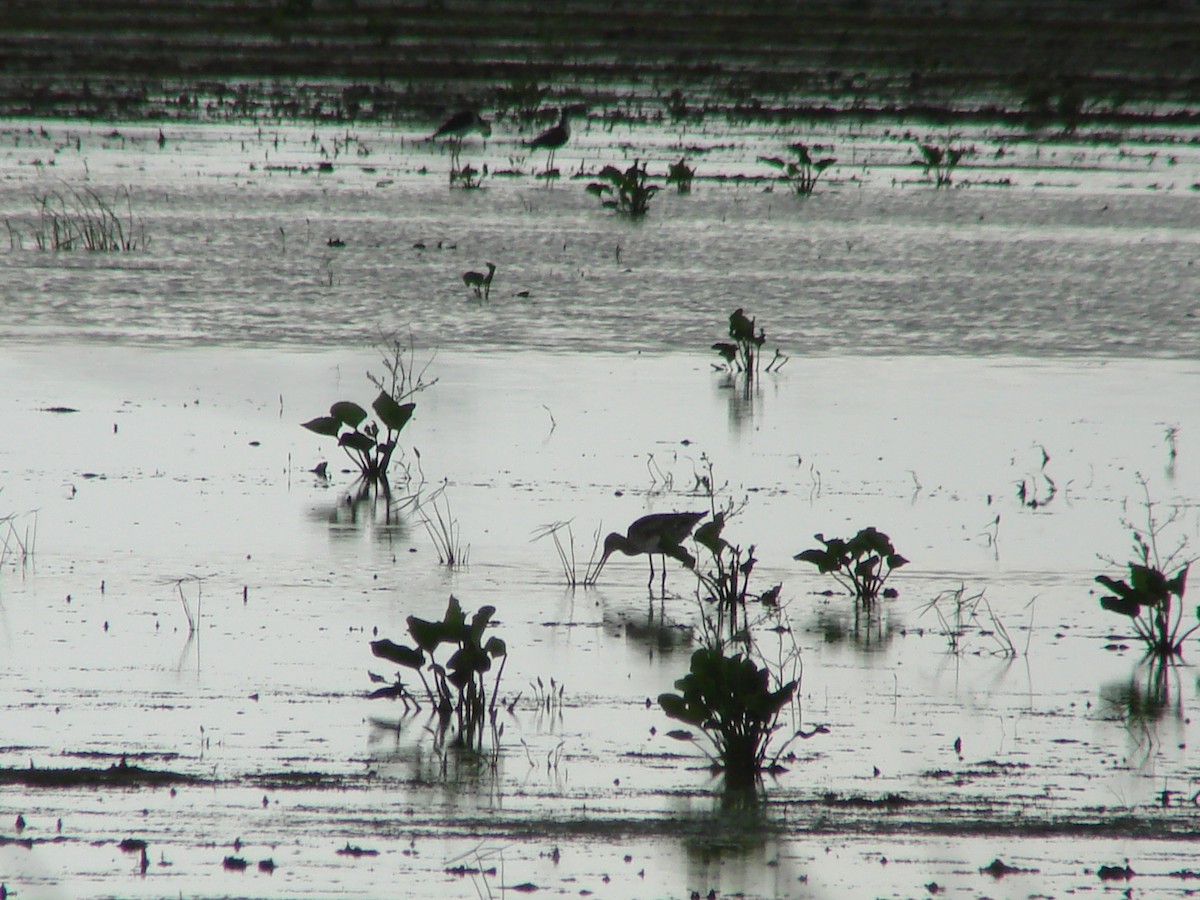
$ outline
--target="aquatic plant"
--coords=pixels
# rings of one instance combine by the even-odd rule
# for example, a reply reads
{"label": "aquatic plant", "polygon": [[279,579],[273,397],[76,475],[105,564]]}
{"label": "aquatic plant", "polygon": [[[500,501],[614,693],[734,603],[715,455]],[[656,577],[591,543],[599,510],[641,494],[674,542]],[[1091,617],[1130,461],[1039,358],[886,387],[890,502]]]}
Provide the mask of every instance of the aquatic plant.
{"label": "aquatic plant", "polygon": [[452,514],[447,494],[448,481],[445,481],[426,497],[419,492],[411,500],[414,508],[435,547],[440,563],[451,568],[467,565],[471,546],[462,546],[459,522]]}
{"label": "aquatic plant", "polygon": [[548,679],[548,686],[541,676],[537,676],[536,681],[530,683],[534,703],[537,710],[544,713],[554,713],[561,718],[565,689],[565,685],[557,682],[553,676]]}
{"label": "aquatic plant", "polygon": [[543,102],[550,92],[550,88],[541,86],[537,79],[518,76],[511,79],[508,86],[497,88],[495,100],[498,113],[514,115],[520,122],[531,123],[539,116]]}
{"label": "aquatic plant", "polygon": [[371,406],[379,420],[368,421],[368,411],[352,401],[340,401],[331,405],[329,416],[321,416],[302,423],[302,427],[321,435],[336,438],[339,445],[359,469],[361,477],[369,483],[387,485],[389,464],[396,447],[398,436],[410,419],[415,409],[415,403],[399,403],[386,391],[381,390]]}
{"label": "aquatic plant", "polygon": [[[171,580],[164,583],[173,584],[177,590],[188,627],[189,635],[195,634],[201,621],[202,601],[202,591],[204,576],[189,575],[178,579]],[[195,607],[194,612],[184,589],[184,583],[195,586]]]}
{"label": "aquatic plant", "polygon": [[476,190],[481,188],[483,179],[487,177],[489,173],[487,164],[483,165],[481,169],[477,169],[469,163],[462,166],[452,164],[449,174],[450,187],[457,186],[465,190]]}
{"label": "aquatic plant", "polygon": [[[987,600],[983,590],[968,596],[965,584],[955,589],[942,591],[920,609],[920,616],[931,610],[938,619],[940,630],[947,642],[949,652],[956,656],[964,651],[968,636],[972,631],[979,636],[991,637],[997,646],[990,652],[994,655],[1013,657],[1017,656],[1015,646],[1007,630]],[[985,613],[990,621],[985,622],[982,617]]]}
{"label": "aquatic plant", "polygon": [[1181,517],[1180,508],[1174,507],[1166,519],[1160,519],[1156,511],[1157,504],[1150,497],[1148,484],[1139,475],[1138,479],[1144,493],[1143,506],[1146,518],[1145,526],[1134,525],[1128,520],[1122,521],[1132,533],[1134,559],[1126,563],[1129,573],[1128,581],[1101,574],[1093,579],[1113,592],[1100,597],[1101,608],[1129,618],[1148,654],[1163,658],[1181,655],[1183,642],[1200,627],[1199,623],[1183,631],[1183,606],[1187,575],[1193,560],[1182,557],[1187,541],[1184,537],[1169,554],[1160,553],[1159,541],[1165,531]]}
{"label": "aquatic plant", "polygon": [[417,368],[415,339],[410,332],[406,344],[395,333],[386,333],[381,329],[378,336],[376,347],[380,353],[385,375],[380,377],[367,370],[366,377],[379,391],[384,391],[397,403],[403,403],[410,397],[435,385],[439,379],[426,380],[426,374],[437,353],[432,354]]}
{"label": "aquatic plant", "polygon": [[[127,187],[117,188],[111,200],[92,187],[68,188],[50,191],[34,196],[38,218],[30,231],[35,245],[41,251],[69,251],[80,249],[95,252],[128,252],[145,248],[147,242],[142,221],[133,214],[131,189]],[[19,239],[10,224],[10,243]]]}
{"label": "aquatic plant", "polygon": [[755,546],[751,545],[746,549],[728,542],[721,536],[727,520],[726,510],[716,510],[711,520],[699,527],[695,534],[695,542],[707,551],[711,564],[706,566],[698,563],[695,569],[698,581],[705,630],[710,644],[719,647],[736,640],[749,641],[746,612],[747,600],[770,604],[777,600],[782,585],[777,585],[756,594],[751,592],[749,584],[757,560],[754,554]]}
{"label": "aquatic plant", "polygon": [[587,186],[587,191],[600,199],[603,206],[635,218],[643,216],[647,213],[650,200],[660,189],[659,185],[648,184],[648,174],[645,166],[637,160],[625,171],[607,164],[600,172],[598,176],[606,182],[593,182]]}
{"label": "aquatic plant", "polygon": [[935,183],[938,188],[951,186],[953,171],[969,151],[961,146],[956,147],[917,143],[922,159],[923,170],[927,176],[932,170],[935,177]]}
{"label": "aquatic plant", "polygon": [[666,181],[668,185],[674,185],[678,194],[690,194],[693,180],[695,175],[695,170],[687,165],[686,157],[682,157],[679,161],[669,166]]}
{"label": "aquatic plant", "polygon": [[[13,513],[0,516],[0,566],[4,565],[11,557],[23,567],[33,558],[35,552],[37,525],[37,510],[23,515]],[[22,518],[26,520],[23,527],[19,527],[19,522]]]}
{"label": "aquatic plant", "polygon": [[1181,634],[1184,595],[1189,564],[1177,570],[1173,577],[1168,577],[1159,567],[1131,561],[1128,565],[1130,576],[1128,581],[1104,575],[1096,576],[1095,581],[1107,587],[1114,594],[1100,596],[1101,608],[1129,617],[1138,636],[1144,643],[1148,653],[1163,657],[1179,655],[1185,640],[1200,627],[1200,622]]}
{"label": "aquatic plant", "polygon": [[795,679],[772,691],[770,673],[743,654],[726,655],[720,648],[705,647],[692,654],[689,673],[675,682],[676,693],[661,693],[657,701],[668,716],[700,730],[712,744],[716,752],[714,766],[724,771],[727,787],[743,787],[753,785],[767,765],[765,761],[771,738],[779,727],[780,714],[791,700],[797,685]]}
{"label": "aquatic plant", "polygon": [[[730,315],[728,332],[731,342],[716,342],[710,347],[721,356],[725,363],[725,368],[735,373],[746,373],[748,384],[759,371],[761,349],[765,341],[765,331],[761,328],[756,329],[756,320],[746,316],[743,308],[738,308]],[[788,357],[776,348],[774,357],[766,367],[767,372],[776,371],[786,363]]]}
{"label": "aquatic plant", "polygon": [[730,315],[728,332],[733,341],[713,343],[712,347],[725,361],[728,366],[738,372],[755,373],[758,366],[758,353],[765,341],[765,331],[761,328],[755,331],[756,319],[747,318],[743,308],[738,308]]}
{"label": "aquatic plant", "polygon": [[[596,566],[596,558],[599,547],[601,528],[598,526],[593,535],[593,544],[591,553],[584,567],[584,573],[580,575],[575,549],[575,543],[571,521],[567,520],[548,524],[537,529],[533,538],[534,542],[550,536],[554,544],[566,583],[570,587],[593,584]],[[560,536],[564,531],[566,536],[566,544]]]}
{"label": "aquatic plant", "polygon": [[1046,506],[1054,500],[1058,493],[1058,488],[1056,483],[1046,470],[1047,465],[1051,458],[1045,447],[1037,444],[1041,454],[1040,470],[1038,475],[1031,475],[1027,480],[1024,476],[1017,484],[1017,497],[1022,506],[1035,511]]}
{"label": "aquatic plant", "polygon": [[821,176],[828,168],[836,163],[836,159],[832,157],[814,159],[808,146],[801,141],[789,146],[794,158],[789,160],[778,157],[758,157],[758,161],[762,162],[782,171],[780,178],[798,196],[811,196]]}
{"label": "aquatic plant", "polygon": [[796,555],[794,559],[815,564],[822,574],[829,574],[860,601],[865,609],[873,605],[893,571],[908,563],[907,559],[897,553],[889,537],[872,526],[861,530],[853,537],[847,540],[837,538],[827,539],[820,532],[814,536],[825,547],[805,550]]}
{"label": "aquatic plant", "polygon": [[[415,646],[400,645],[386,639],[369,642],[374,655],[416,672],[423,686],[426,698],[438,716],[437,743],[441,746],[451,725],[456,726],[451,745],[481,751],[485,727],[490,721],[494,724],[499,687],[507,657],[506,643],[497,636],[484,637],[496,610],[490,605],[481,606],[468,621],[458,599],[451,595],[443,619],[431,622],[411,615],[407,619],[408,633]],[[399,699],[420,709],[419,703],[398,674],[395,683],[370,693],[370,699],[388,698]],[[489,698],[486,676],[492,671],[494,660],[499,660]],[[503,731],[501,726],[492,733],[498,738]]]}

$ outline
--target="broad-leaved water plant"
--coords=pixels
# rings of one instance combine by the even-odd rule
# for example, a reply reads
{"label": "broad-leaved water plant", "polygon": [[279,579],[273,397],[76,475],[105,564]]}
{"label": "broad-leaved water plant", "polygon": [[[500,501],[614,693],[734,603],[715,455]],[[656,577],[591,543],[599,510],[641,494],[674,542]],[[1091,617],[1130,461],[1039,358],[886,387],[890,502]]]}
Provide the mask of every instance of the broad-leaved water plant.
{"label": "broad-leaved water plant", "polygon": [[1097,575],[1095,580],[1113,592],[1100,597],[1101,607],[1129,618],[1138,636],[1144,643],[1149,654],[1162,657],[1179,655],[1185,640],[1200,627],[1200,622],[1183,632],[1184,596],[1189,565],[1185,565],[1170,577],[1158,568],[1144,563],[1129,562],[1129,580]]}
{"label": "broad-leaved water plant", "polygon": [[648,211],[650,199],[661,189],[658,185],[649,184],[646,166],[637,160],[628,168],[623,170],[608,164],[600,172],[598,177],[603,180],[588,185],[587,191],[600,199],[603,206],[636,218],[644,216]]}
{"label": "broad-leaved water plant", "polygon": [[794,559],[815,564],[822,574],[829,574],[860,601],[865,609],[873,606],[893,571],[908,563],[907,559],[897,553],[889,537],[872,526],[861,530],[853,537],[847,540],[836,538],[827,539],[820,532],[814,536],[824,547],[805,550],[796,555]]}
{"label": "broad-leaved water plant", "polygon": [[815,159],[810,151],[809,146],[800,141],[789,146],[794,158],[789,160],[779,157],[758,157],[759,161],[781,170],[780,178],[796,195],[806,197],[812,194],[820,177],[828,168],[836,163],[836,159],[832,157]]}
{"label": "broad-leaved water plant", "polygon": [[739,373],[744,372],[752,375],[757,372],[759,361],[759,353],[765,341],[765,331],[761,328],[756,328],[756,320],[747,316],[743,308],[738,308],[730,315],[728,333],[732,341],[714,343],[712,347],[722,358],[730,369]]}
{"label": "broad-leaved water plant", "polygon": [[686,157],[681,157],[679,161],[671,164],[668,168],[668,172],[666,180],[668,185],[674,185],[678,194],[690,194],[693,180],[695,175],[695,170],[687,164]]}
{"label": "broad-leaved water plant", "polygon": [[[469,620],[457,599],[452,594],[442,621],[429,621],[410,615],[407,620],[408,632],[415,646],[400,645],[386,639],[372,641],[370,646],[374,655],[416,672],[422,683],[426,697],[439,717],[438,742],[442,743],[452,722],[456,727],[451,745],[479,751],[482,747],[485,724],[494,719],[499,686],[507,656],[506,643],[498,637],[485,635],[495,613],[495,606],[481,606]],[[369,697],[401,699],[419,707],[419,702],[398,675],[394,684],[373,691]],[[487,679],[495,660],[499,660],[489,698]]]}
{"label": "broad-leaved water plant", "polygon": [[744,549],[725,540],[721,535],[726,523],[726,511],[715,511],[711,520],[700,526],[694,536],[696,543],[708,552],[708,563],[699,563],[695,566],[703,614],[702,619],[709,643],[715,646],[723,646],[731,641],[748,638],[744,631],[747,627],[746,605],[748,600],[770,604],[777,599],[781,586],[777,585],[759,593],[753,593],[749,588],[752,572],[757,562],[754,544]]}
{"label": "broad-leaved water plant", "polygon": [[753,785],[767,765],[766,758],[771,738],[779,727],[780,714],[792,699],[797,683],[795,679],[773,690],[769,672],[741,653],[730,655],[715,647],[698,649],[692,656],[689,673],[675,682],[676,693],[662,693],[657,700],[668,716],[701,731],[715,748],[714,766],[724,771],[727,787],[747,787]]}
{"label": "broad-leaved water plant", "polygon": [[[1148,485],[1140,475],[1138,479],[1144,494],[1145,526],[1135,525],[1127,519],[1122,520],[1132,533],[1134,558],[1127,563],[1129,579],[1098,575],[1094,580],[1113,592],[1100,597],[1101,608],[1128,617],[1150,656],[1165,658],[1180,655],[1185,640],[1200,628],[1200,622],[1184,630],[1184,599],[1187,577],[1192,560],[1182,558],[1188,541],[1184,537],[1170,553],[1160,552],[1159,541],[1165,530],[1180,518],[1182,507],[1175,507],[1164,520],[1156,512],[1157,504],[1151,500]],[[1200,619],[1200,607],[1195,612]]]}
{"label": "broad-leaved water plant", "polygon": [[363,407],[351,401],[338,401],[331,406],[329,415],[318,417],[303,423],[302,427],[319,434],[337,439],[339,445],[358,468],[365,482],[387,485],[389,464],[396,447],[398,436],[410,419],[415,409],[415,403],[398,404],[388,392],[382,390],[371,405],[377,419],[368,420],[369,414]]}
{"label": "broad-leaved water plant", "polygon": [[954,170],[969,151],[964,147],[942,146],[932,144],[918,144],[922,159],[922,164],[925,174],[934,173],[936,188],[951,186]]}

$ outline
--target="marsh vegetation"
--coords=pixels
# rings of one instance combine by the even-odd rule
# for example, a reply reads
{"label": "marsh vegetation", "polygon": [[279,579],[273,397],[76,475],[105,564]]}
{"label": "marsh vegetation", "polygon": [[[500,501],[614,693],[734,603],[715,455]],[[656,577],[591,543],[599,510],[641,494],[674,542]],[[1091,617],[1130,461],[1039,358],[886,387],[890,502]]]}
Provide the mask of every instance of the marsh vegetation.
{"label": "marsh vegetation", "polygon": [[[561,98],[515,83],[489,141],[484,190],[449,190],[443,156],[392,128],[203,126],[174,131],[7,132],[5,209],[28,212],[30,157],[54,149],[59,175],[126,182],[132,158],[144,182],[136,200],[152,244],[132,254],[44,254],[16,243],[0,262],[12,276],[0,311],[11,443],[3,455],[5,509],[37,509],[37,555],[11,544],[0,577],[6,724],[13,773],[125,758],[140,769],[176,774],[168,784],[109,794],[94,813],[94,789],[2,788],[4,806],[27,824],[0,850],[25,891],[33,860],[62,852],[80,896],[162,896],[170,878],[213,877],[214,893],[293,897],[301,889],[372,896],[401,882],[415,895],[460,896],[467,880],[632,894],[969,891],[993,887],[987,863],[1002,852],[1018,864],[1004,878],[1028,893],[1094,884],[1096,861],[1119,839],[1138,871],[1188,866],[1192,828],[1189,670],[1143,660],[1129,596],[1097,613],[1096,554],[1125,541],[1120,504],[1138,489],[1133,470],[1182,511],[1171,527],[1194,529],[1195,323],[1190,277],[1197,153],[1178,132],[1066,141],[983,129],[963,134],[983,150],[955,169],[953,192],[913,169],[913,142],[937,140],[944,127],[905,122],[803,135],[807,146],[837,146],[818,189],[804,199],[778,187],[778,129],[751,125],[737,134],[682,95],[674,106],[687,133],[696,192],[657,191],[648,216],[604,215],[584,186],[615,154],[612,127],[638,174],[667,171],[681,140],[614,105],[575,120],[558,179],[537,179],[523,146]],[[1159,557],[1150,540],[1106,571],[1116,598],[1149,586],[1170,598],[1168,642],[1184,652],[1191,621],[1183,604],[1187,555]],[[667,511],[705,510],[664,561],[644,552],[611,556],[597,581],[600,535]],[[503,291],[461,281],[487,259],[503,263]],[[760,359],[767,332],[789,351],[787,368]],[[647,603],[645,555],[670,567]],[[150,865],[122,856],[119,841],[146,841]],[[711,374],[713,336],[727,329],[723,372]],[[351,454],[345,469],[321,465],[334,442]],[[296,424],[339,397],[321,429]],[[363,478],[391,474],[392,491],[363,491]]]}

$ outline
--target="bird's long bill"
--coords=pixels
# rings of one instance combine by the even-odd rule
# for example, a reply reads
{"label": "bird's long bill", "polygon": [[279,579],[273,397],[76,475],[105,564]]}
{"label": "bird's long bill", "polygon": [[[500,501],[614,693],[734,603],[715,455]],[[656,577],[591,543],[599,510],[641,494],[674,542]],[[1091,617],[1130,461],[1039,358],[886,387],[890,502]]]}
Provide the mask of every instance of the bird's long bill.
{"label": "bird's long bill", "polygon": [[606,551],[602,556],[595,568],[585,580],[585,584],[595,585],[597,581],[601,571],[610,555],[611,555],[611,551]]}
{"label": "bird's long bill", "polygon": [[661,548],[661,552],[666,556],[670,556],[681,562],[690,569],[694,569],[696,564],[695,558],[682,546],[677,545]]}

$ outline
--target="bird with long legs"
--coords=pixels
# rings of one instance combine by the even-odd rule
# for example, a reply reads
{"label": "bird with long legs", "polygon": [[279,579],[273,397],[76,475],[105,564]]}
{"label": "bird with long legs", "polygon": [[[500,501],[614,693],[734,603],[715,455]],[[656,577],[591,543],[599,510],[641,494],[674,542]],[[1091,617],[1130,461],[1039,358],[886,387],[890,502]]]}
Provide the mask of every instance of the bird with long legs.
{"label": "bird with long legs", "polygon": [[490,300],[490,288],[496,269],[495,263],[486,263],[488,270],[486,275],[477,271],[470,271],[463,273],[462,278],[465,285],[473,289],[476,299]]}
{"label": "bird with long legs", "polygon": [[450,148],[452,172],[457,172],[459,168],[459,159],[464,139],[472,133],[478,133],[485,138],[491,135],[491,125],[474,110],[465,109],[454,113],[432,134],[429,140],[433,141],[445,137],[450,137],[448,143]]}
{"label": "bird with long legs", "polygon": [[654,555],[662,556],[661,593],[665,597],[666,561],[667,555],[678,560],[692,570],[695,566],[695,559],[681,544],[691,534],[696,525],[707,513],[684,512],[680,513],[660,513],[648,515],[635,520],[628,528],[625,535],[613,531],[605,539],[602,557],[590,581],[594,583],[605,563],[612,553],[619,551],[628,556],[645,554],[649,557],[650,571],[648,590],[653,594],[652,587],[655,575],[653,560]]}
{"label": "bird with long legs", "polygon": [[556,150],[565,145],[570,138],[571,132],[569,121],[569,116],[571,111],[569,107],[563,107],[560,112],[559,122],[527,143],[528,147],[532,150],[541,149],[549,149],[549,155],[546,169],[544,174],[549,175],[555,171],[554,162]]}

